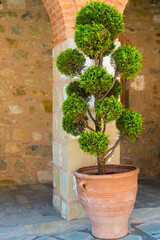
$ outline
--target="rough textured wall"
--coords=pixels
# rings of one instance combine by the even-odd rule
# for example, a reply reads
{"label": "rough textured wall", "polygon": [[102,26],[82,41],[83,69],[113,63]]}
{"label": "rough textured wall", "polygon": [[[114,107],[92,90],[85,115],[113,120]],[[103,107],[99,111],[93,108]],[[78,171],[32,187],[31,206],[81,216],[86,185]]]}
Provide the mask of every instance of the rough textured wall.
{"label": "rough textured wall", "polygon": [[160,4],[160,0],[131,0],[129,5],[126,8],[124,13],[125,29],[122,39],[127,38],[133,45],[137,46],[143,57],[143,67],[139,76],[129,81],[129,106],[130,108],[139,112],[144,116],[144,130],[141,136],[135,143],[131,144],[124,142],[121,145],[121,162],[134,164],[140,167],[141,171],[141,175],[160,175],[160,104],[160,47],[160,15],[159,10]]}
{"label": "rough textured wall", "polygon": [[47,182],[52,181],[52,169],[51,165],[52,157],[52,82],[52,59],[53,37],[52,29],[48,15],[44,6],[41,0],[4,0],[0,7],[0,184],[16,183],[21,184],[39,182]]}

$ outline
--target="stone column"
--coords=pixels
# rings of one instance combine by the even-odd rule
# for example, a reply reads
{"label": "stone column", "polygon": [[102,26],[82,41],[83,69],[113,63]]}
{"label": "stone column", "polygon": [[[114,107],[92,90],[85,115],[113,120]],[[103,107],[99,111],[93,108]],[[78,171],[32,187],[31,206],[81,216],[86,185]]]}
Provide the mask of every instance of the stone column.
{"label": "stone column", "polygon": [[[57,44],[53,50],[53,114],[53,165],[54,163],[53,176],[54,189],[53,192],[53,205],[57,211],[61,213],[62,217],[69,220],[73,219],[82,218],[86,216],[82,207],[79,201],[76,190],[76,183],[75,179],[73,175],[73,171],[79,168],[96,164],[96,158],[84,153],[80,149],[76,138],[66,134],[62,128],[62,104],[66,97],[65,90],[66,85],[72,80],[59,73],[56,64],[55,60],[61,51],[63,51],[69,48],[76,48],[73,38],[69,38],[61,43]],[[112,133],[117,137],[117,131],[115,128],[114,123],[111,123],[108,129],[109,133],[108,134]],[[111,163],[119,163],[119,149],[117,149],[112,159]],[[112,137],[111,144],[114,142],[116,137]]]}

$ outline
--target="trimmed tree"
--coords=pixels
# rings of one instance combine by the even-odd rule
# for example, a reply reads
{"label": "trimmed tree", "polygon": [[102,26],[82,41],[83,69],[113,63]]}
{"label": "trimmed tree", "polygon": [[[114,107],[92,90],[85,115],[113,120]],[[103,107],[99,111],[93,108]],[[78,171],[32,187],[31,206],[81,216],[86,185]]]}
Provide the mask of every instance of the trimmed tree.
{"label": "trimmed tree", "polygon": [[[134,111],[125,108],[119,100],[119,96],[122,91],[121,83],[117,79],[118,76],[128,78],[135,77],[140,70],[142,57],[138,50],[132,46],[120,46],[116,51],[114,41],[124,29],[123,17],[116,8],[99,1],[92,1],[81,8],[76,17],[75,32],[75,42],[78,49],[68,49],[60,53],[57,59],[57,67],[61,73],[71,77],[74,80],[67,86],[66,91],[68,98],[64,101],[62,109],[63,111],[63,128],[67,133],[78,137],[79,146],[84,152],[97,156],[98,174],[105,174],[105,163],[113,154],[121,139],[125,139],[134,142],[143,129],[142,126],[143,120],[141,115]],[[106,124],[112,121],[116,121],[116,125],[119,131],[119,137],[114,146],[109,149],[109,137],[106,132]],[[114,77],[108,73],[106,69],[103,65],[103,57],[110,55],[115,69]],[[86,56],[93,60],[94,64],[87,68],[85,65]],[[94,107],[91,107],[90,98],[94,99]],[[94,127],[89,126],[89,118],[93,122]]]}

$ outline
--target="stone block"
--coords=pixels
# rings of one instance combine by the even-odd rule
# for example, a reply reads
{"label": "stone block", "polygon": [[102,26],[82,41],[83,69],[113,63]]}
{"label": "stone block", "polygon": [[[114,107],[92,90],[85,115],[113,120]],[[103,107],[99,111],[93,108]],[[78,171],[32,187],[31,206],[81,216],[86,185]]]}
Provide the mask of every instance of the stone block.
{"label": "stone block", "polygon": [[24,70],[20,71],[20,75],[23,76],[32,76],[36,73],[32,70],[28,69],[22,69]]}
{"label": "stone block", "polygon": [[7,81],[1,80],[0,81],[0,97],[5,97],[9,94],[9,90],[7,85],[6,82]]}
{"label": "stone block", "polygon": [[28,26],[28,30],[30,35],[33,37],[38,39],[41,38],[41,33],[42,35],[41,28],[39,25],[35,24],[32,24]]}
{"label": "stone block", "polygon": [[50,126],[51,122],[49,118],[45,117],[40,117],[39,119],[38,117],[36,124],[40,127],[46,127]]}
{"label": "stone block", "polygon": [[10,9],[25,9],[26,7],[26,0],[7,0],[7,8]]}
{"label": "stone block", "polygon": [[23,173],[18,176],[19,182],[19,183],[28,184],[33,184],[35,181],[33,177],[34,176],[32,176],[29,174]]}
{"label": "stone block", "polygon": [[48,91],[43,89],[34,89],[32,92],[34,96],[38,97],[47,96],[48,95]]}
{"label": "stone block", "polygon": [[42,56],[47,57],[53,56],[52,55],[52,49],[48,49],[48,50],[42,52]]}
{"label": "stone block", "polygon": [[37,113],[36,112],[36,108],[33,106],[29,106],[29,108],[28,112],[31,114]]}
{"label": "stone block", "polygon": [[32,133],[32,137],[33,141],[40,141],[42,138],[42,136],[40,132],[33,131],[35,132]]}
{"label": "stone block", "polygon": [[13,132],[13,139],[16,140],[24,141],[28,139],[29,133],[28,134],[28,129],[14,129]]}
{"label": "stone block", "polygon": [[24,126],[30,126],[32,123],[32,119],[27,117],[22,117],[22,119],[20,119],[20,124]]}
{"label": "stone block", "polygon": [[5,146],[5,152],[10,154],[14,154],[20,152],[20,145],[16,143],[7,143]]}
{"label": "stone block", "polygon": [[70,205],[63,201],[62,200],[61,209],[61,216],[66,219],[69,220],[78,219],[85,218],[87,217],[81,204],[79,203],[75,203]]}
{"label": "stone block", "polygon": [[59,171],[55,168],[53,168],[53,185],[54,189],[58,190],[57,189],[59,190],[60,186],[60,175]]}
{"label": "stone block", "polygon": [[13,12],[0,12],[0,20],[15,20],[17,17],[17,13]]}
{"label": "stone block", "polygon": [[59,213],[61,209],[60,200],[59,196],[54,193],[53,196],[53,205],[55,209],[56,209]]}
{"label": "stone block", "polygon": [[6,158],[1,156],[0,159],[0,171],[4,171],[7,170],[7,165],[8,167],[7,160]]}
{"label": "stone block", "polygon": [[37,173],[38,179],[40,183],[52,183],[53,181],[53,170],[51,169],[52,170],[38,171]]}
{"label": "stone block", "polygon": [[18,46],[19,41],[15,39],[5,38],[5,42],[7,43],[8,47],[13,48],[17,48]]}
{"label": "stone block", "polygon": [[23,15],[22,13],[21,19],[26,22],[27,22],[27,23],[32,21],[33,19],[33,13],[30,11],[26,11]]}
{"label": "stone block", "polygon": [[42,85],[42,83],[43,83],[41,79],[26,79],[25,82],[26,85],[33,86]]}
{"label": "stone block", "polygon": [[24,112],[24,108],[16,101],[13,101],[5,103],[5,112],[9,113],[7,114],[15,115],[22,114]]}
{"label": "stone block", "polygon": [[20,50],[18,50],[13,53],[13,57],[18,60],[27,60],[28,59],[28,55],[29,55],[28,51]]}
{"label": "stone block", "polygon": [[61,93],[60,88],[56,87],[54,87],[53,90],[53,111],[57,111],[62,107],[61,104],[62,103],[61,100]]}
{"label": "stone block", "polygon": [[17,36],[21,36],[23,31],[23,28],[17,24],[14,24],[10,26],[10,33],[13,35]]}
{"label": "stone block", "polygon": [[62,166],[62,153],[61,144],[57,143],[58,142],[53,142],[53,158],[54,164],[58,167]]}
{"label": "stone block", "polygon": [[0,128],[0,139],[4,137],[4,129],[2,128]]}
{"label": "stone block", "polygon": [[52,137],[53,133],[53,131],[54,130],[50,129],[48,131],[47,129],[45,136],[47,141],[51,142],[53,139],[53,135]]}
{"label": "stone block", "polygon": [[[24,47],[31,48],[35,48],[36,46],[36,42],[35,41],[27,40],[22,40],[22,44]],[[31,70],[30,69],[30,71],[31,71]]]}
{"label": "stone block", "polygon": [[38,160],[33,160],[31,163],[32,168],[38,169],[44,167],[44,161],[42,160],[36,159]]}
{"label": "stone block", "polygon": [[25,87],[21,86],[19,87],[14,87],[13,90],[13,95],[16,96],[24,96],[26,93],[27,92]]}
{"label": "stone block", "polygon": [[15,73],[16,72],[12,69],[9,68],[5,68],[0,71],[0,75],[1,75],[5,77],[13,77]]}
{"label": "stone block", "polygon": [[0,32],[3,33],[5,32],[5,26],[4,25],[0,25]]}
{"label": "stone block", "polygon": [[15,123],[15,120],[14,120],[7,118],[0,117],[0,126],[7,126],[11,125]]}
{"label": "stone block", "polygon": [[96,238],[92,238],[94,237],[90,234],[85,232],[79,231],[73,231],[75,232],[71,232],[58,235],[56,236],[64,240],[74,240],[72,239],[77,240],[83,240],[81,239],[86,240],[93,240]]}
{"label": "stone block", "polygon": [[33,146],[29,146],[25,147],[25,155],[28,156],[32,156],[47,157],[51,157],[52,155],[52,146],[50,145],[31,145]]}
{"label": "stone block", "polygon": [[41,103],[41,108],[43,112],[48,113],[52,113],[52,100],[48,99],[50,100],[43,100]]}
{"label": "stone block", "polygon": [[13,166],[15,171],[19,171],[24,170],[26,169],[26,165],[25,165],[24,161],[20,160],[17,160],[15,161]]}

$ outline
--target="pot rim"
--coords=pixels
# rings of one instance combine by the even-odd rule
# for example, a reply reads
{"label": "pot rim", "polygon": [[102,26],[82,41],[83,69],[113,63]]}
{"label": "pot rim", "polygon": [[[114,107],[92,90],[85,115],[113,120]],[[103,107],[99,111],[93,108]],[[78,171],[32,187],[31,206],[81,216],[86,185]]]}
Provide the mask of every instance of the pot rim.
{"label": "pot rim", "polygon": [[128,177],[134,176],[136,173],[138,176],[139,171],[140,171],[138,167],[132,165],[120,164],[108,164],[104,166],[111,167],[116,167],[123,168],[125,167],[131,170],[129,171],[128,171],[120,173],[100,175],[93,175],[84,173],[82,172],[88,169],[95,169],[97,168],[97,164],[96,166],[89,166],[80,168],[74,171],[73,173],[75,177],[83,179],[97,179],[101,180],[108,179],[116,179]]}

